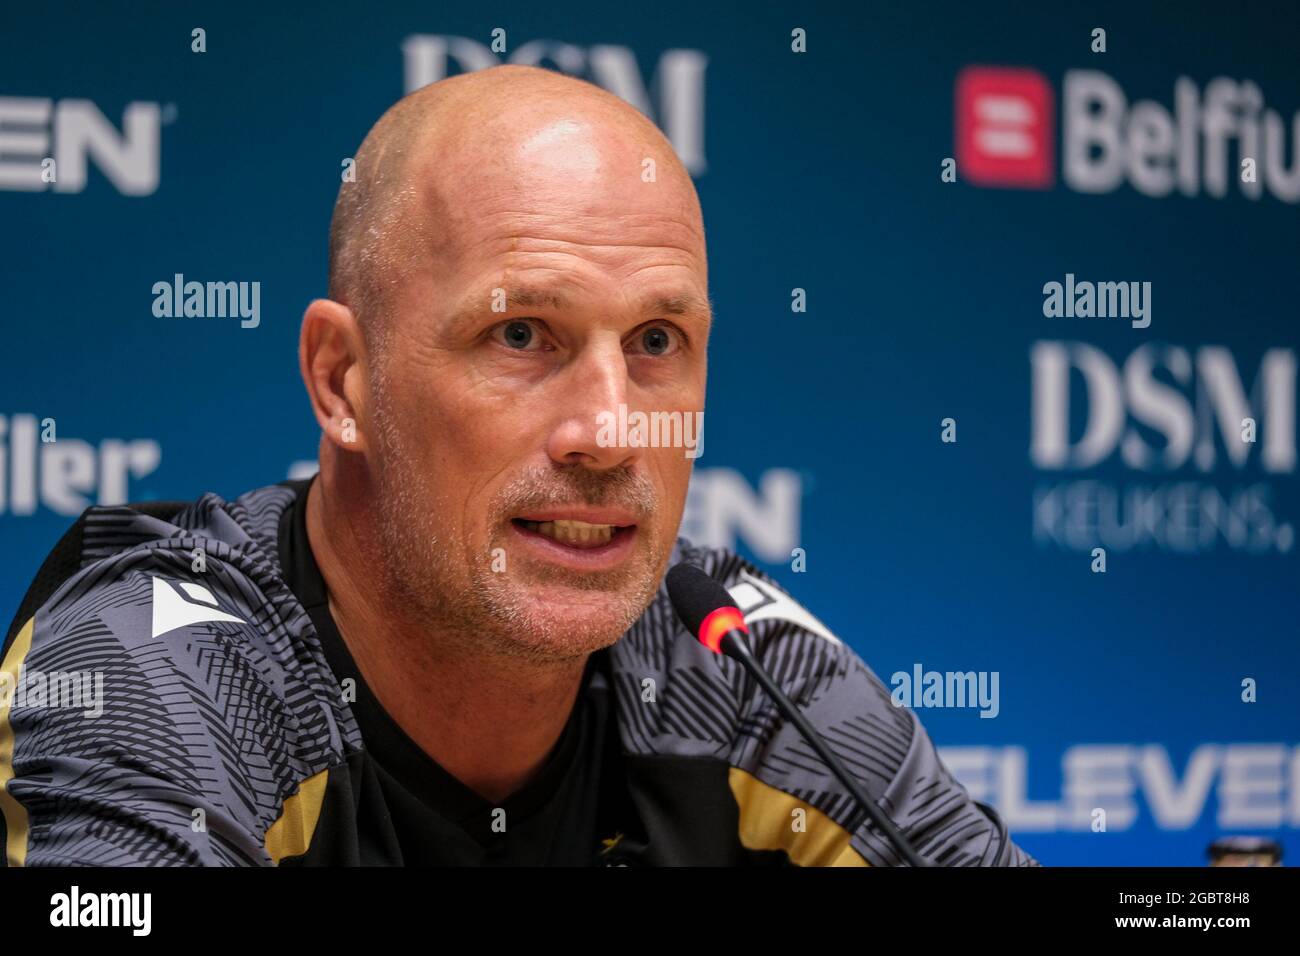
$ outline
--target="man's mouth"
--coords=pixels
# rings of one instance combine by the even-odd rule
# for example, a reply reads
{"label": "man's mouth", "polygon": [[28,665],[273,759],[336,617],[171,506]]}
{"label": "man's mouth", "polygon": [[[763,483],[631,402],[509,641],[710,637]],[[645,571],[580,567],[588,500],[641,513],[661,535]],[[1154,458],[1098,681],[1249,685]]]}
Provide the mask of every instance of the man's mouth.
{"label": "man's mouth", "polygon": [[573,505],[536,510],[514,517],[510,523],[520,542],[535,559],[581,572],[596,572],[613,570],[629,559],[635,550],[634,542],[640,531],[636,512],[620,508]]}
{"label": "man's mouth", "polygon": [[567,547],[582,550],[593,550],[609,545],[618,535],[631,533],[636,526],[595,523],[571,519],[535,520],[517,518],[513,520],[516,526]]}

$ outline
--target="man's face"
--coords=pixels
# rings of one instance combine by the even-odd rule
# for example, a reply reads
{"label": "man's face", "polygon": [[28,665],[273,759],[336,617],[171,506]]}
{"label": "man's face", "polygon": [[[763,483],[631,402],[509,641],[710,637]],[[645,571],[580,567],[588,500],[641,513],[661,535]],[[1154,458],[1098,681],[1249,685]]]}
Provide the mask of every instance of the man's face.
{"label": "man's face", "polygon": [[683,447],[629,447],[617,430],[621,413],[675,413],[683,440],[690,440],[703,407],[709,322],[704,236],[693,194],[677,175],[644,182],[642,161],[654,148],[568,118],[534,125],[534,132],[449,170],[412,163],[423,205],[438,224],[437,248],[390,299],[391,339],[371,382],[381,529],[390,580],[404,599],[437,621],[479,634],[503,652],[536,660],[574,659],[613,642],[643,612],[663,575],[683,509],[693,459]]}

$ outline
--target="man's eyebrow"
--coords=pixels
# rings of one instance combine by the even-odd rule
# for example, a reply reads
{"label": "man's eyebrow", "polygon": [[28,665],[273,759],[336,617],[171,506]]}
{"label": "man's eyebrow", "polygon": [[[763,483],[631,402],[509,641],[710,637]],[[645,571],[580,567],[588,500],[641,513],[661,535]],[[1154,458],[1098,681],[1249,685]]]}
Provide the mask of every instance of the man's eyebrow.
{"label": "man's eyebrow", "polygon": [[[643,301],[640,311],[646,315],[688,315],[694,313],[711,314],[710,302],[691,291],[673,294],[652,294]],[[557,310],[566,309],[567,301],[558,290],[524,287],[507,290],[506,299],[508,305],[523,308],[548,306]]]}
{"label": "man's eyebrow", "polygon": [[567,302],[558,290],[516,286],[508,289],[496,287],[477,293],[463,300],[449,315],[447,325],[453,330],[476,323],[486,314],[505,312],[513,308],[532,308],[548,306],[556,310],[563,310]]}
{"label": "man's eyebrow", "polygon": [[533,307],[548,307],[558,310],[564,309],[567,303],[563,295],[557,290],[528,287],[517,287],[506,290],[506,303],[508,307],[528,308]]}
{"label": "man's eyebrow", "polygon": [[679,293],[681,294],[653,296],[645,302],[644,313],[659,315],[685,315],[698,314],[708,318],[712,315],[711,303],[706,299],[694,293]]}

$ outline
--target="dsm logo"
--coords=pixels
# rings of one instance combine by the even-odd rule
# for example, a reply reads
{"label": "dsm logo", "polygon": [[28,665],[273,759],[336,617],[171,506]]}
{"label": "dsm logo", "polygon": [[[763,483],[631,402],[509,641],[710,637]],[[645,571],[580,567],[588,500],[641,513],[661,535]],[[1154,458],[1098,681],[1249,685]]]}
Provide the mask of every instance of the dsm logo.
{"label": "dsm logo", "polygon": [[505,49],[505,36],[502,30],[490,46],[466,37],[438,35],[412,35],[403,40],[404,86],[407,93],[450,75],[452,62],[463,72],[471,72],[506,63],[520,65],[549,66],[568,74],[590,80],[628,102],[657,124],[673,146],[684,166],[695,177],[704,173],[707,164],[704,149],[704,78],[708,60],[702,51],[687,49],[672,49],[662,52],[650,83],[644,77],[634,52],[628,47],[603,44],[581,47],[568,43],[539,39],[512,46],[508,55],[502,56],[496,51]]}

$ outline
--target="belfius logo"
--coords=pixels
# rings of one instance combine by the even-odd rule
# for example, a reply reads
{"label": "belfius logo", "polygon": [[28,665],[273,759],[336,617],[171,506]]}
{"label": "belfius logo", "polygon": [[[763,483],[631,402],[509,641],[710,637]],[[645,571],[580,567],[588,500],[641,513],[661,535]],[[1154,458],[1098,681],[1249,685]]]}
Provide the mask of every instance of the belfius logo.
{"label": "belfius logo", "polygon": [[[1216,77],[1202,87],[1186,76],[1174,80],[1171,107],[1150,99],[1131,102],[1121,85],[1109,75],[1096,70],[1071,70],[1064,73],[1060,103],[1060,179],[1069,189],[1086,193],[1109,193],[1126,184],[1147,197],[1171,195],[1225,197],[1233,188],[1252,201],[1268,195],[1287,203],[1300,203],[1300,111],[1291,116],[1289,135],[1285,115],[1266,106],[1262,92],[1253,81]],[[1055,95],[1047,78],[1035,69],[970,65],[957,76],[955,91],[955,148],[959,178],[979,186],[1046,189],[1055,185]]]}

